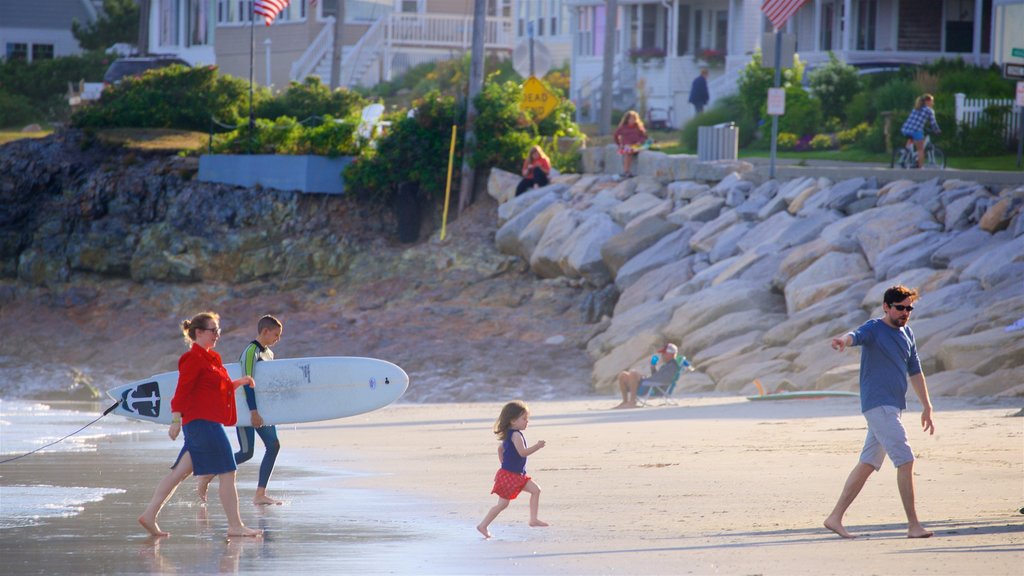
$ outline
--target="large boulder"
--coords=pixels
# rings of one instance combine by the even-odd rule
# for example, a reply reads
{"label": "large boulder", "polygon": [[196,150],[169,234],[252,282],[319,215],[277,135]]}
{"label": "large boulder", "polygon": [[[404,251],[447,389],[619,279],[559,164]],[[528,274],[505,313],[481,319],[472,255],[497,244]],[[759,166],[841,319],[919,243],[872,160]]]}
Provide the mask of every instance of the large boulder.
{"label": "large boulder", "polygon": [[623,313],[640,304],[650,301],[660,301],[671,289],[688,281],[693,275],[692,263],[694,258],[691,256],[665,266],[656,268],[643,275],[621,294],[615,307],[614,312],[616,316]]}
{"label": "large boulder", "polygon": [[505,203],[515,197],[515,191],[521,179],[519,175],[496,168],[492,168],[488,176],[487,185],[487,193],[501,204]]}
{"label": "large boulder", "polygon": [[976,333],[947,339],[939,348],[936,354],[944,370],[965,370],[986,375],[1001,369],[1020,365],[1024,357],[1024,338],[1020,338],[1018,334],[1006,332],[1001,326]]}
{"label": "large boulder", "polygon": [[499,249],[504,252],[511,251],[528,261],[539,243],[548,225],[554,216],[569,209],[563,202],[556,202],[550,204],[526,225],[518,235],[517,242],[513,244],[509,238],[503,237],[501,242],[497,244]]}
{"label": "large boulder", "polygon": [[[533,220],[552,204],[559,201],[558,195],[545,193],[538,195],[534,198],[513,216],[500,225],[495,235],[495,244],[499,251],[507,254],[516,255],[520,253],[519,238],[522,233]],[[529,196],[536,194],[540,191],[535,191],[518,197],[502,206],[509,206],[516,203],[521,199],[525,199]]]}
{"label": "large boulder", "polygon": [[609,269],[615,274],[626,262],[658,241],[679,228],[676,224],[670,223],[662,218],[653,217],[646,219],[639,225],[629,227],[611,238],[601,246],[601,255]]}
{"label": "large boulder", "polygon": [[[690,330],[679,336],[680,348],[693,352],[698,351],[715,343],[736,336],[765,330],[785,319],[785,315],[779,314],[751,314],[747,311],[740,311],[726,314],[702,326],[695,326]],[[671,336],[671,328],[666,328],[666,333]]]}
{"label": "large boulder", "polygon": [[725,204],[725,198],[708,194],[699,197],[695,199],[688,204],[671,213],[667,218],[671,222],[680,224],[690,221],[707,222],[717,218]]}
{"label": "large boulder", "polygon": [[978,251],[976,258],[961,271],[961,279],[976,279],[983,287],[988,288],[998,285],[1006,281],[1014,282],[1019,287],[1024,286],[1024,237],[1019,237],[995,247]]}
{"label": "large boulder", "polygon": [[922,223],[934,223],[934,219],[928,211],[914,204],[904,203],[881,208],[876,208],[860,213],[866,216],[859,227],[852,231],[869,264],[874,267],[878,259],[878,255],[886,248],[908,237],[916,234],[923,229]]}
{"label": "large boulder", "polygon": [[678,341],[686,334],[731,313],[738,312],[747,312],[753,315],[782,312],[783,304],[778,295],[765,290],[755,283],[740,281],[731,281],[719,285],[713,290],[704,290],[691,295],[686,299],[684,304],[675,310],[671,322],[664,328],[663,333],[672,340]]}
{"label": "large boulder", "polygon": [[951,234],[944,234],[934,231],[929,231],[916,234],[903,239],[883,249],[879,254],[874,268],[876,280],[883,280],[903,271],[928,266],[935,251],[952,238]]}
{"label": "large boulder", "polygon": [[[552,184],[551,185],[530,190],[519,196],[513,198],[498,207],[498,224],[499,228],[503,227],[507,223],[518,216],[523,212],[528,210],[535,204],[539,202],[551,202],[557,200],[566,190],[565,185]],[[539,213],[539,210],[533,214]]]}
{"label": "large boulder", "polygon": [[655,332],[644,332],[632,336],[628,341],[596,359],[594,365],[591,376],[592,385],[595,392],[606,393],[616,390],[617,376],[622,370],[638,370],[649,369],[649,360],[651,352],[663,345],[665,339]]}
{"label": "large boulder", "polygon": [[633,195],[614,208],[609,213],[610,217],[620,226],[624,226],[639,215],[644,213],[654,208],[663,206],[664,201],[653,194],[640,192]]}
{"label": "large boulder", "polygon": [[858,253],[849,254],[836,252],[831,252],[826,254],[790,280],[785,286],[784,291],[787,309],[790,314],[800,311],[816,302],[846,289],[852,284],[871,277],[870,269],[863,256]]}
{"label": "large boulder", "polygon": [[680,260],[690,254],[689,240],[693,233],[693,229],[687,226],[670,233],[626,262],[616,273],[615,282],[620,291],[624,291],[633,283],[650,270],[667,265]]}
{"label": "large boulder", "polygon": [[554,278],[562,275],[563,271],[560,263],[567,246],[567,242],[578,224],[578,215],[574,211],[567,210],[556,213],[551,219],[539,243],[530,257],[530,268],[534,273],[543,278]]}
{"label": "large boulder", "polygon": [[564,274],[570,277],[582,277],[590,284],[597,287],[601,287],[611,282],[612,273],[602,258],[601,247],[611,238],[622,231],[622,227],[618,226],[607,214],[599,213],[591,216],[582,222],[568,238],[560,265]]}

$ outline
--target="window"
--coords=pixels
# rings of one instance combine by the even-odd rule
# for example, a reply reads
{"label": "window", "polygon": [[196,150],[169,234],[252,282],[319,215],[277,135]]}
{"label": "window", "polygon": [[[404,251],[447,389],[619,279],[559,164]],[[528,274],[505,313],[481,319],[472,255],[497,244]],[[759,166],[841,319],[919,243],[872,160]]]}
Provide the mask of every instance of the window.
{"label": "window", "polygon": [[715,12],[716,20],[715,39],[714,48],[724,54],[728,52],[728,11],[724,10],[720,10]]}
{"label": "window", "polygon": [[54,59],[54,45],[50,44],[32,44],[32,61],[47,59]]}
{"label": "window", "polygon": [[180,13],[179,8],[179,0],[160,0],[160,27],[159,42],[161,46],[173,46],[178,44],[179,17]]}
{"label": "window", "polygon": [[419,4],[418,0],[401,0],[401,12],[406,13],[415,13],[419,12]]}
{"label": "window", "polygon": [[8,61],[19,60],[27,60],[28,56],[28,44],[24,43],[7,43],[6,48],[6,58]]}
{"label": "window", "polygon": [[216,20],[218,24],[224,24],[232,21],[230,10],[231,6],[231,0],[217,0],[217,11]]}
{"label": "window", "polygon": [[690,7],[687,5],[679,5],[678,17],[677,56],[683,56],[689,52],[690,30]]}
{"label": "window", "polygon": [[857,13],[857,33],[856,48],[859,50],[875,50],[876,37],[877,0],[860,0],[857,5],[856,9]]}
{"label": "window", "polygon": [[345,15],[346,21],[353,22],[372,22],[392,12],[394,4],[391,0],[347,0],[345,7],[346,12]]}
{"label": "window", "polygon": [[[252,0],[237,0],[237,14],[234,21],[244,23],[251,21],[252,11]],[[325,0],[326,3],[329,0]]]}
{"label": "window", "polygon": [[209,0],[189,0],[188,19],[188,46],[205,45],[210,44],[209,7],[210,7]]}

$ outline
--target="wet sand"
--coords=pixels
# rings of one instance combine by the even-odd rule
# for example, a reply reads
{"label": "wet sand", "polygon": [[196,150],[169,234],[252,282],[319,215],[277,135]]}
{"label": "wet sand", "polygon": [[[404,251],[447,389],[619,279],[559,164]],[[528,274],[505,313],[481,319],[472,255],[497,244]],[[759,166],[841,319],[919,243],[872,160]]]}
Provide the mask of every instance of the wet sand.
{"label": "wet sand", "polygon": [[942,398],[936,401],[936,436],[920,433],[916,405],[904,415],[917,459],[915,470],[919,517],[937,535],[929,540],[909,540],[890,462],[872,477],[846,517],[846,527],[860,538],[844,541],[821,526],[859,452],[865,430],[857,399],[752,403],[736,397],[687,397],[677,406],[608,411],[617,401],[607,397],[533,403],[528,441],[546,440],[547,446],[529,458],[529,472],[543,489],[539,514],[550,528],[529,528],[526,496],[517,500],[491,524],[492,540],[483,540],[474,527],[497,498],[489,493],[497,461],[491,426],[501,404],[400,404],[374,413],[337,421],[278,427],[283,446],[269,494],[286,502],[274,507],[251,507],[258,463],[245,463],[238,474],[244,522],[267,530],[264,540],[225,539],[226,525],[214,488],[208,506],[194,499],[194,481],[186,482],[160,515],[160,525],[173,536],[153,541],[134,522],[180,445],[169,441],[160,427],[124,422],[139,433],[104,440],[94,453],[40,454],[0,467],[0,512],[4,509],[5,487],[29,484],[121,488],[72,517],[45,519],[35,526],[0,530],[0,553],[6,574],[231,574],[334,573],[399,574],[1021,574],[1024,551],[1024,418],[1012,418],[1021,402],[987,402]]}

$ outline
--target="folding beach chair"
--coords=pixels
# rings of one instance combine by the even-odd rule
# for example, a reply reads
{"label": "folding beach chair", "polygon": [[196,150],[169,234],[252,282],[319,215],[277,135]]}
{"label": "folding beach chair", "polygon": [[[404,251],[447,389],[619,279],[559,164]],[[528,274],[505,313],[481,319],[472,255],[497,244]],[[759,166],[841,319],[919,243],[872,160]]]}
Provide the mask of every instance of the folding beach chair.
{"label": "folding beach chair", "polygon": [[671,397],[681,376],[685,372],[694,370],[693,366],[685,356],[678,356],[675,360],[677,367],[675,375],[671,382],[667,385],[648,381],[649,379],[642,380],[637,392],[637,397],[641,406],[646,406],[652,396],[655,397],[660,396],[663,400],[662,405],[677,405],[677,402]]}

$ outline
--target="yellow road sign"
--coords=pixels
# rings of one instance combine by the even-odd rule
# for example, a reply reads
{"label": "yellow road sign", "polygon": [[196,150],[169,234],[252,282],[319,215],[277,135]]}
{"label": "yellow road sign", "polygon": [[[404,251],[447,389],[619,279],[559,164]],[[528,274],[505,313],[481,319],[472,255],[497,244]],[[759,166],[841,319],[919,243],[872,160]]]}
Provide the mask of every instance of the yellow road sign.
{"label": "yellow road sign", "polygon": [[535,77],[532,76],[523,83],[523,97],[520,109],[532,111],[536,119],[539,120],[546,118],[557,106],[559,102],[559,98],[545,87],[543,83]]}

